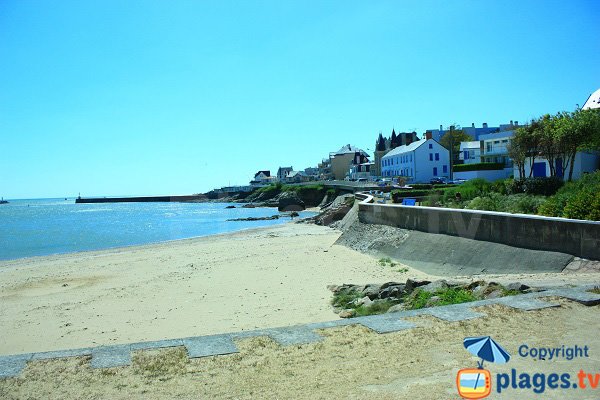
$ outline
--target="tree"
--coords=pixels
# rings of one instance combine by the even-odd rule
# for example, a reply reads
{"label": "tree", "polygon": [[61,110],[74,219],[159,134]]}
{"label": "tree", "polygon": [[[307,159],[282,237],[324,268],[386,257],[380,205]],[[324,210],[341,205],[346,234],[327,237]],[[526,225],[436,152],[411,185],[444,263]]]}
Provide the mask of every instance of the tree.
{"label": "tree", "polygon": [[515,134],[507,147],[508,154],[518,168],[520,179],[525,179],[525,161],[527,157],[529,152],[528,143],[528,132],[525,127],[521,127],[516,129]]}
{"label": "tree", "polygon": [[595,150],[600,148],[598,136],[600,136],[600,112],[597,110],[584,110],[578,109],[573,112],[562,112],[554,116],[553,133],[556,143],[557,152],[563,161],[563,171],[569,170],[568,179],[571,182],[574,166],[575,158],[578,151],[583,150]]}
{"label": "tree", "polygon": [[457,127],[452,125],[440,140],[440,144],[451,152],[455,157],[459,154],[460,150],[460,143],[462,142],[473,141],[472,137],[464,132],[459,126]]}
{"label": "tree", "polygon": [[398,147],[397,140],[397,135],[396,137],[395,129],[393,129],[391,137],[391,148],[393,149],[397,147]]}

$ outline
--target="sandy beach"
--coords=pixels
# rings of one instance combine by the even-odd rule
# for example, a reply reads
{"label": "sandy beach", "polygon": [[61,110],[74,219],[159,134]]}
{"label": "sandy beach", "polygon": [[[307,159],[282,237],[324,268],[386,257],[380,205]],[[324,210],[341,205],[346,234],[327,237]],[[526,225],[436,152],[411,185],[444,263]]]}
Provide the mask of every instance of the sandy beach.
{"label": "sandy beach", "polygon": [[0,338],[0,354],[13,354],[192,336],[298,324],[337,319],[329,304],[331,293],[325,286],[349,282],[381,282],[405,279],[409,276],[424,276],[415,271],[400,273],[378,264],[376,259],[333,244],[341,232],[329,228],[303,224],[286,224],[281,226],[243,231],[237,233],[110,250],[24,259],[0,263]]}
{"label": "sandy beach", "polygon": [[[330,306],[331,293],[326,287],[331,284],[354,283],[381,283],[389,281],[405,281],[408,277],[436,279],[408,266],[398,265],[394,268],[380,265],[374,257],[334,244],[341,232],[330,228],[307,224],[288,224],[273,227],[253,229],[230,234],[109,250],[15,260],[0,262],[0,338],[0,354],[14,354],[76,348],[222,333],[332,320],[338,318]],[[520,281],[531,285],[563,285],[571,283],[590,282],[589,275],[569,274],[540,274],[536,275],[500,275],[485,277],[500,282]]]}
{"label": "sandy beach", "polygon": [[[377,334],[361,326],[327,329],[318,332],[326,338],[320,343],[282,347],[265,336],[238,341],[239,354],[188,360],[184,347],[134,353],[131,366],[100,370],[90,368],[89,357],[30,362],[20,377],[0,381],[0,397],[7,399],[35,398],[72,399],[172,399],[275,399],[421,399],[425,400],[458,399],[454,381],[459,368],[476,368],[477,360],[462,347],[462,339],[467,336],[492,335],[513,356],[508,364],[486,364],[493,377],[491,398],[508,400],[531,398],[558,399],[592,399],[599,389],[546,390],[543,394],[536,394],[530,389],[508,389],[499,394],[496,387],[496,373],[510,373],[511,368],[531,374],[570,373],[574,382],[580,369],[593,373],[598,373],[600,341],[596,333],[600,306],[588,307],[562,299],[550,299],[561,307],[532,311],[521,311],[501,306],[478,307],[487,317],[458,322],[446,322],[430,317],[411,318],[418,328],[387,334]],[[524,343],[536,347],[586,345],[590,347],[590,357],[539,361],[519,356],[517,348]]]}

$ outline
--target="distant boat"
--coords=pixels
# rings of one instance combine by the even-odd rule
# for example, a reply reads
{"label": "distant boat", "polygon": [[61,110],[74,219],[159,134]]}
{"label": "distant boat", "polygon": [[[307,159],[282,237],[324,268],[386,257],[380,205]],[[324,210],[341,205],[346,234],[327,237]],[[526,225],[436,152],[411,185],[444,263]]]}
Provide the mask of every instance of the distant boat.
{"label": "distant boat", "polygon": [[9,202],[3,199],[3,196],[0,201],[0,204],[8,204]]}

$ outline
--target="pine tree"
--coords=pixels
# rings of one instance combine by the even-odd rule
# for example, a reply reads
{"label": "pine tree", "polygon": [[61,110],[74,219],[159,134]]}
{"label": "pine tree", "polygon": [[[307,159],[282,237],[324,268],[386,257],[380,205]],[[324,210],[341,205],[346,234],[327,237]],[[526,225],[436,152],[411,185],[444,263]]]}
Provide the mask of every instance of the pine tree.
{"label": "pine tree", "polygon": [[391,139],[391,148],[393,149],[397,147],[398,147],[397,139],[398,139],[395,132],[395,129],[393,129]]}

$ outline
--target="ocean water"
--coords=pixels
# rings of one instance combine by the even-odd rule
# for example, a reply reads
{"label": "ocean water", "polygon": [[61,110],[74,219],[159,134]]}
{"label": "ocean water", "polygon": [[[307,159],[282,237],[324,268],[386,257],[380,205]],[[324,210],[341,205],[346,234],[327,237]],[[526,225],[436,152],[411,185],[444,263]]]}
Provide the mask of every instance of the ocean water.
{"label": "ocean water", "polygon": [[[75,199],[56,199],[10,200],[9,204],[0,204],[0,260],[6,260],[34,256],[40,256],[145,244],[231,232],[245,229],[275,225],[288,222],[289,218],[265,221],[225,221],[232,218],[263,217],[278,214],[277,208],[245,208],[225,209],[230,203],[127,203],[75,204]],[[315,214],[310,212],[300,212],[301,218]]]}

